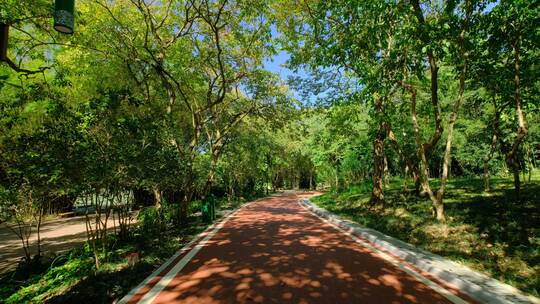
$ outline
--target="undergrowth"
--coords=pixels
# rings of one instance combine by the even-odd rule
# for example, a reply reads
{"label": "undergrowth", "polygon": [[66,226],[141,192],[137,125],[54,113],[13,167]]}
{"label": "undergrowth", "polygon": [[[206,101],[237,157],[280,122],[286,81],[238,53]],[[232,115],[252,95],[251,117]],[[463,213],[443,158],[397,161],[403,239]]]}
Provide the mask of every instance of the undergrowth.
{"label": "undergrowth", "polygon": [[[372,228],[424,249],[464,264],[531,294],[538,296],[540,291],[540,204],[540,174],[537,173],[531,182],[524,183],[521,203],[515,203],[512,180],[508,178],[493,178],[492,183],[493,189],[488,193],[483,192],[482,180],[469,178],[454,179],[450,181],[445,201],[447,221],[444,225],[434,219],[429,199],[417,197],[412,190],[413,185],[408,185],[408,189],[404,189],[404,180],[394,178],[386,190],[386,205],[373,207],[369,203],[371,188],[369,183],[357,184],[338,192],[332,191],[312,199],[319,206],[365,226]],[[437,186],[436,181],[432,181],[433,186]]]}
{"label": "undergrowth", "polygon": [[[40,262],[35,262],[31,264],[21,263],[16,270],[3,274],[0,278],[0,303],[12,304],[27,303],[112,303],[122,297],[139,283],[196,235],[204,230],[209,225],[200,221],[200,216],[192,216],[188,227],[183,228],[174,224],[169,213],[174,213],[174,210],[165,208],[161,217],[166,224],[158,225],[157,212],[150,207],[140,211],[138,222],[127,239],[123,240],[114,235],[109,236],[109,247],[106,255],[101,254],[100,258],[101,264],[100,268],[96,269],[92,250],[88,245],[76,248],[52,257],[42,258]],[[228,209],[235,208],[246,202],[245,198],[231,200],[217,200],[219,209]],[[139,262],[132,266],[128,266],[127,255],[133,252],[138,252],[141,257]],[[196,212],[199,207],[195,206],[191,212]]]}

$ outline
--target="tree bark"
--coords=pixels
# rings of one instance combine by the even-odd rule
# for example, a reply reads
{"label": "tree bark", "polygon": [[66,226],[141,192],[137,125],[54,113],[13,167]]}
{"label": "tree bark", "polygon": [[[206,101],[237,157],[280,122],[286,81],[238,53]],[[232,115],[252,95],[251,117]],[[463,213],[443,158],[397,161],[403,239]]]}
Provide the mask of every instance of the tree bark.
{"label": "tree bark", "polygon": [[[427,54],[431,79],[430,78],[431,86],[431,100],[432,106],[435,112],[435,130],[428,142],[422,143],[422,152],[425,158],[438,143],[443,133],[442,116],[438,98],[438,74],[439,68],[436,57],[432,50],[428,47]],[[422,42],[426,44],[430,43],[430,37],[425,26],[426,22],[423,11],[418,0],[413,0],[411,3],[417,19],[422,26],[418,28],[418,33]],[[412,168],[413,172],[417,169],[417,175],[418,177],[415,183],[416,193],[418,196],[422,196],[426,194],[431,195],[427,190],[426,184],[429,181],[421,176],[425,174],[422,170],[429,170],[428,164],[426,160],[424,167],[426,168],[421,168],[423,160],[421,158],[418,154],[418,168]],[[426,178],[429,178],[429,171],[427,171],[427,175]],[[416,103],[415,105],[415,113],[416,111]],[[416,92],[414,92],[415,96],[416,99]]]}
{"label": "tree bark", "polygon": [[419,181],[423,191],[427,193],[429,197],[432,202],[433,209],[437,219],[440,221],[444,221],[444,207],[440,205],[429,184],[429,168],[427,160],[425,151],[425,147],[422,143],[420,133],[420,129],[417,118],[416,105],[416,97],[417,91],[413,88],[411,88],[411,116],[413,123],[415,135],[415,142],[416,140],[418,158],[420,159],[419,170]]}
{"label": "tree bark", "polygon": [[389,185],[389,175],[388,160],[386,154],[384,154],[383,162],[384,164],[384,172],[383,170],[384,178],[384,185],[385,189],[388,189]]}
{"label": "tree bark", "polygon": [[443,132],[442,121],[442,116],[440,106],[438,102],[438,72],[439,68],[436,60],[433,54],[429,51],[428,58],[430,67],[431,83],[431,100],[432,106],[435,112],[435,129],[433,134],[427,142],[423,144],[424,153],[429,154],[431,151],[439,141],[441,137]]}
{"label": "tree bark", "polygon": [[408,188],[408,178],[409,168],[408,164],[406,164],[404,169],[403,178],[403,192],[408,193],[409,189]]}
{"label": "tree bark", "polygon": [[154,205],[157,210],[161,209],[162,203],[162,194],[158,187],[154,187],[153,189],[154,199]]}
{"label": "tree bark", "polygon": [[[440,106],[438,102],[438,71],[439,69],[436,56],[430,48],[427,48],[427,55],[430,69],[431,83],[431,102],[435,112],[435,131],[429,140],[423,144],[423,150],[425,154],[429,154],[435,145],[437,144],[441,137],[443,131],[442,122],[442,116]],[[418,33],[422,42],[426,44],[430,43],[431,39],[426,29],[426,22],[423,11],[418,0],[411,1],[414,14],[421,25],[418,29]]]}
{"label": "tree bark", "polygon": [[465,78],[467,67],[467,58],[465,55],[464,62],[464,66],[460,76],[460,82],[459,95],[457,100],[452,111],[448,127],[448,131],[445,150],[442,167],[442,171],[441,182],[439,189],[437,192],[435,205],[437,218],[440,222],[445,220],[444,211],[444,203],[443,199],[448,179],[449,171],[449,167],[451,160],[451,151],[453,139],[453,134],[455,123],[458,117],[459,110],[464,101]]}
{"label": "tree bark", "polygon": [[493,133],[490,149],[486,155],[484,157],[484,165],[483,163],[484,171],[484,175],[483,173],[484,181],[484,191],[489,193],[490,189],[490,174],[489,163],[492,159],[494,150],[496,146],[497,140],[497,135]]}
{"label": "tree bark", "polygon": [[204,196],[208,195],[213,185],[215,180],[215,176],[217,168],[219,157],[221,151],[221,147],[214,147],[212,148],[211,149],[211,163],[207,178],[203,192],[203,196]]}
{"label": "tree bark", "polygon": [[[379,125],[376,135],[375,139],[373,141],[373,168],[372,183],[373,181],[371,200],[371,204],[375,205],[384,204],[383,180],[384,164],[384,142],[386,135],[387,130],[386,123],[382,121],[378,121]],[[379,118],[381,118],[383,109],[382,101],[378,96],[375,100],[375,108]]]}
{"label": "tree bark", "polygon": [[37,259],[40,259],[41,257],[41,228],[44,210],[42,203],[40,203],[39,212],[38,216],[36,229],[37,231]]}
{"label": "tree bark", "polygon": [[465,81],[468,66],[468,54],[465,48],[465,35],[468,29],[468,22],[470,15],[470,10],[467,9],[463,28],[459,37],[459,42],[461,50],[461,55],[463,59],[463,66],[460,74],[459,87],[459,94],[450,117],[448,128],[448,131],[444,156],[443,160],[441,182],[436,198],[437,202],[435,203],[437,218],[440,221],[444,221],[444,195],[448,179],[450,162],[451,162],[451,153],[453,138],[454,127],[458,117],[460,108],[464,101]]}
{"label": "tree bark", "polygon": [[192,186],[189,186],[186,190],[186,191],[183,198],[180,203],[179,214],[179,222],[180,226],[185,227],[188,225],[188,216],[189,206],[192,201],[194,193],[194,190]]}
{"label": "tree bark", "polygon": [[495,113],[495,117],[493,123],[493,133],[489,152],[484,156],[484,191],[490,191],[490,178],[489,163],[492,158],[497,144],[499,131],[500,119],[500,113],[497,107],[496,101],[496,97],[493,95],[493,102]]}
{"label": "tree bark", "polygon": [[411,169],[412,177],[414,182],[415,188],[415,194],[418,198],[419,197],[426,195],[426,193],[423,189],[421,181],[421,177],[420,170],[418,164],[416,164],[411,167]]}
{"label": "tree bark", "polygon": [[392,129],[390,124],[387,124],[387,137],[390,141],[395,150],[398,154],[401,160],[403,167],[404,191],[408,191],[407,181],[408,175],[410,171],[412,172],[413,178],[416,182],[415,174],[415,170],[410,169],[413,167],[411,157],[406,154],[401,147]]}
{"label": "tree bark", "polygon": [[310,169],[309,184],[309,190],[315,189],[313,187],[313,168]]}
{"label": "tree bark", "polygon": [[383,180],[383,166],[384,168],[383,159],[383,144],[384,140],[382,139],[379,131],[377,136],[374,140],[373,145],[373,186],[371,200],[372,204],[379,204],[384,203]]}
{"label": "tree bark", "polygon": [[527,152],[528,168],[528,181],[530,184],[532,176],[532,172],[534,169],[532,153],[532,148],[531,150],[530,143],[527,148]]}
{"label": "tree bark", "polygon": [[514,80],[515,90],[514,94],[515,96],[516,114],[518,122],[518,126],[517,133],[510,151],[505,158],[508,165],[513,172],[516,201],[520,202],[521,190],[521,185],[519,173],[520,173],[520,164],[518,158],[519,149],[528,132],[525,116],[523,112],[521,101],[520,69],[520,37],[519,34],[514,44],[513,42],[514,60]]}

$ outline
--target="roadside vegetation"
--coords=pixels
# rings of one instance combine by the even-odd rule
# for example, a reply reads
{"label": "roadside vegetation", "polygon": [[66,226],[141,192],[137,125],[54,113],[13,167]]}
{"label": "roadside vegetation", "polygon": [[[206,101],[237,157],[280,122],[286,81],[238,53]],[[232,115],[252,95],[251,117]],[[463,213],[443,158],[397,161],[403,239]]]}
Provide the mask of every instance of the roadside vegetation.
{"label": "roadside vegetation", "polygon": [[[54,7],[52,2],[72,6],[74,0],[3,0],[0,9],[0,224],[9,226],[20,239],[24,253],[18,270],[2,279],[1,294],[12,302],[67,301],[85,293],[83,285],[107,302],[126,292],[135,280],[133,273],[145,274],[202,227],[196,215],[216,200],[230,205],[280,189],[332,189],[320,199],[321,206],[435,252],[474,266],[534,294],[538,294],[538,169],[540,160],[539,5],[528,0],[384,1],[159,0],[76,0],[73,35],[58,33],[53,26]],[[85,215],[87,243],[84,248],[62,254],[42,250],[40,232],[44,219],[75,214]],[[126,269],[126,254],[143,251],[141,265]],[[101,284],[122,275],[127,279],[116,284]],[[138,224],[133,226],[133,213],[139,213]],[[112,217],[117,223],[113,230],[107,223]],[[154,237],[164,232],[163,245]],[[28,242],[35,234],[37,247]]]}
{"label": "roadside vegetation", "polygon": [[494,177],[492,183],[493,189],[490,193],[483,192],[483,180],[473,178],[459,178],[451,179],[448,186],[447,213],[447,223],[440,223],[432,217],[432,211],[428,198],[418,198],[413,192],[404,190],[404,179],[392,178],[387,187],[387,203],[384,207],[370,205],[370,183],[364,183],[355,185],[341,191],[331,191],[312,199],[315,204],[345,218],[402,240],[423,249],[456,261],[534,295],[539,296],[540,276],[540,228],[538,224],[540,220],[540,170],[532,176],[531,181],[524,184],[522,204],[514,205],[511,177]]}
{"label": "roadside vegetation", "polygon": [[[265,69],[263,62],[277,53],[275,40],[270,33],[274,18],[263,18],[270,8],[265,1],[234,2],[222,1],[169,1],[161,3],[144,1],[76,1],[74,35],[59,34],[53,27],[54,1],[44,0],[2,1],[0,15],[0,224],[16,234],[24,251],[17,272],[2,273],[1,300],[16,303],[41,302],[110,302],[126,292],[175,251],[193,234],[202,229],[200,212],[216,200],[224,208],[231,208],[249,198],[265,195],[278,188],[298,188],[298,177],[292,175],[303,156],[291,152],[284,125],[300,111],[282,79]],[[83,215],[86,220],[86,246],[67,253],[48,252],[43,245],[49,240],[40,237],[43,221],[57,217]],[[139,253],[141,257],[132,267],[126,267],[128,256]],[[139,214],[136,225],[132,214]]]}
{"label": "roadside vegetation", "polygon": [[[94,252],[89,245],[52,255],[32,263],[21,263],[17,269],[0,275],[0,298],[3,303],[111,303],[118,300],[143,280],[194,237],[208,227],[209,223],[203,222],[201,216],[193,216],[189,218],[190,225],[186,227],[181,227],[173,223],[174,214],[170,208],[162,213],[160,218],[154,207],[148,207],[140,211],[136,226],[132,228],[128,237],[122,238],[116,235],[111,236],[106,253],[99,253],[100,267],[96,269]],[[218,212],[217,219],[223,214],[243,204],[246,199],[230,201],[224,200],[217,203]]]}
{"label": "roadside vegetation", "polygon": [[540,154],[540,113],[538,71],[538,32],[533,24],[539,21],[539,7],[526,1],[355,1],[335,0],[284,5],[287,16],[280,25],[286,37],[284,41],[294,67],[302,68],[308,76],[300,75],[291,82],[306,99],[317,105],[302,119],[306,131],[301,140],[316,170],[318,184],[330,191],[315,200],[321,207],[425,249],[464,263],[538,296],[540,222],[539,217],[539,197],[540,183],[537,171]]}

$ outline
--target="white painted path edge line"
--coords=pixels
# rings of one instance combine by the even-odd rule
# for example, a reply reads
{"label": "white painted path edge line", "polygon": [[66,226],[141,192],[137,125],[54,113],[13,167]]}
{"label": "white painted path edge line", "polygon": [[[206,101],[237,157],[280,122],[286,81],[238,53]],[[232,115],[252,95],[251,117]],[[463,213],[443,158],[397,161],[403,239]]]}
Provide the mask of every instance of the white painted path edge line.
{"label": "white painted path edge line", "polygon": [[168,285],[174,278],[204,246],[210,239],[214,237],[217,232],[224,226],[226,222],[238,212],[250,203],[243,206],[235,211],[226,216],[222,221],[218,223],[216,227],[211,231],[198,243],[163,277],[160,280],[157,284],[153,286],[151,290],[144,295],[144,297],[137,303],[142,303],[147,304],[152,303],[155,299]]}
{"label": "white painted path edge line", "polygon": [[346,235],[364,247],[377,254],[390,263],[412,276],[417,280],[426,285],[453,303],[458,304],[465,304],[469,303],[450,292],[436,283],[428,279],[416,271],[407,266],[400,263],[396,259],[374,247],[368,243],[362,240],[351,233],[344,230],[342,228],[326,219],[313,212],[304,206],[302,203],[298,202],[299,205],[308,212],[328,224],[341,233]]}
{"label": "white painted path edge line", "polygon": [[[167,267],[179,256],[189,249],[195,242],[201,239],[211,231],[219,222],[216,222],[208,227],[202,232],[192,238],[190,242],[185,245],[172,256],[163,263],[160,267],[155,270],[143,281],[135,287],[118,302],[118,304],[123,304],[128,303],[130,299],[138,293],[140,289],[141,289],[145,286]],[[225,218],[232,214],[232,212],[225,215]]]}

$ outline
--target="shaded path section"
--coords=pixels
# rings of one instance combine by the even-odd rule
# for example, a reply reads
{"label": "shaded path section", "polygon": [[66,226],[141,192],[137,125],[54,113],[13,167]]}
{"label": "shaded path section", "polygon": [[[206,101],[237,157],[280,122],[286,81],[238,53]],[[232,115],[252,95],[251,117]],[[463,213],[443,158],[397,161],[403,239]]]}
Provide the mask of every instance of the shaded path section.
{"label": "shaded path section", "polygon": [[[426,303],[452,303],[444,297],[413,277],[338,231],[300,206],[296,195],[269,198],[251,203],[233,215],[185,266],[160,292],[150,296],[146,295],[143,300],[153,303]],[[129,302],[142,299],[138,296]]]}

